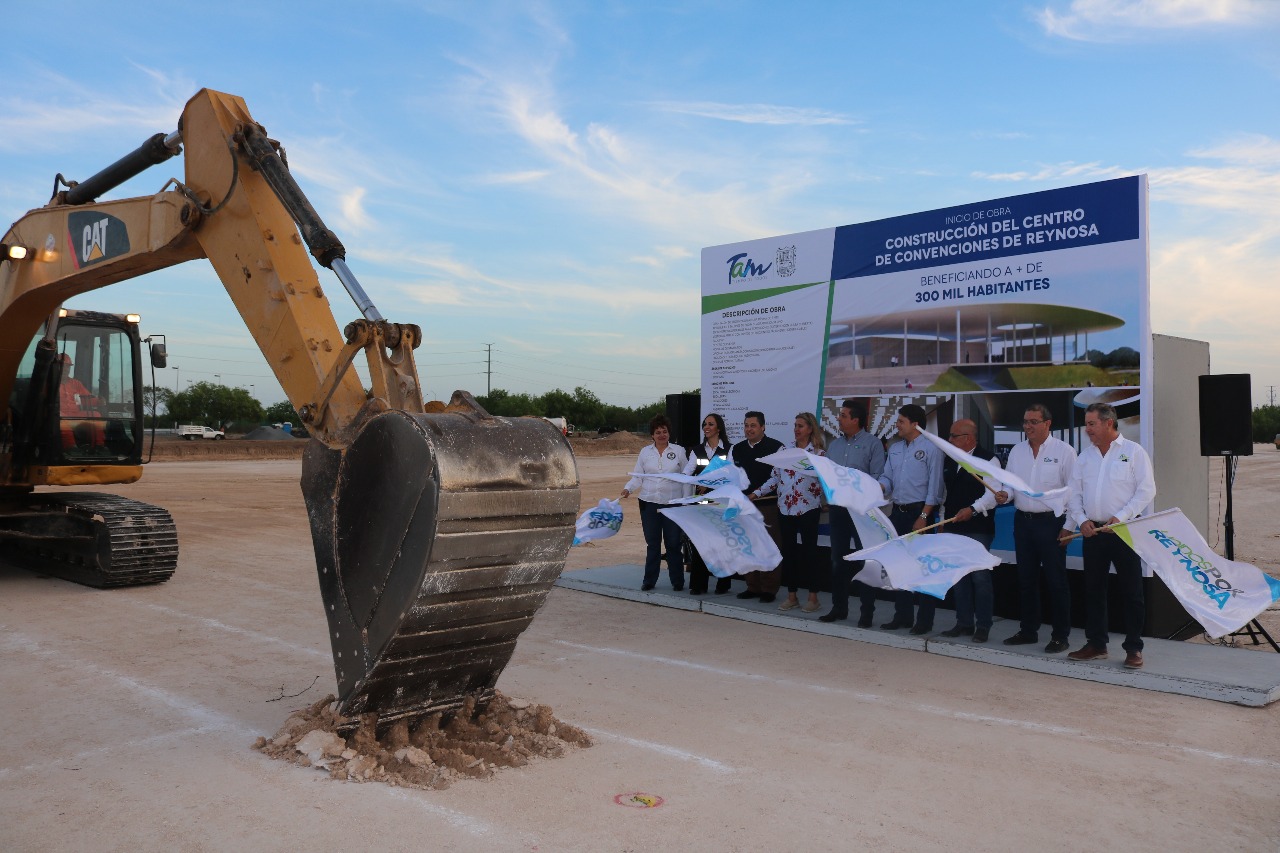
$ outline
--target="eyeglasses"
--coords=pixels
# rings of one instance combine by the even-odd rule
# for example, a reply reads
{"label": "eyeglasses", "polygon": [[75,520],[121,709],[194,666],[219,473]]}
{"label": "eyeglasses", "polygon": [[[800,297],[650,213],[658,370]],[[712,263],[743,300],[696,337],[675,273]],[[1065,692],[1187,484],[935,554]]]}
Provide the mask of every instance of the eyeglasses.
{"label": "eyeglasses", "polygon": [[1041,419],[1024,419],[1021,423],[1025,426],[1032,426],[1041,424],[1046,422]]}
{"label": "eyeglasses", "polygon": [[948,438],[951,439],[955,439],[965,437],[970,437],[970,434],[964,433],[949,433]]}

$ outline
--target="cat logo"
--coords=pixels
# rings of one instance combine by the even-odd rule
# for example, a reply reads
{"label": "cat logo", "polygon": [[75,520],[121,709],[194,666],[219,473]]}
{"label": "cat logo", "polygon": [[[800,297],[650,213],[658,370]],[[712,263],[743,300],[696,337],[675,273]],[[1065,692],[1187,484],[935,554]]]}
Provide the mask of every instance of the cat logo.
{"label": "cat logo", "polygon": [[78,211],[69,214],[67,238],[69,253],[77,269],[128,253],[131,249],[126,225],[118,218],[98,212]]}

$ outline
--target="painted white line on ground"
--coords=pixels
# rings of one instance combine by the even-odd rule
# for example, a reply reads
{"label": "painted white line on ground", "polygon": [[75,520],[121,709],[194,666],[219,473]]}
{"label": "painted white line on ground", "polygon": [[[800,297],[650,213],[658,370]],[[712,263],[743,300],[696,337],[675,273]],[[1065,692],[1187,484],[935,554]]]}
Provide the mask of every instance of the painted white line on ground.
{"label": "painted white line on ground", "polygon": [[896,702],[882,695],[819,684],[815,684],[716,667],[684,660],[660,657],[624,649],[591,646],[563,640],[551,640],[556,644],[588,652],[632,659],[640,661],[775,685],[786,688],[799,688],[851,698],[865,703],[875,703],[937,716],[989,725],[998,725],[1039,733],[1071,737],[1103,744],[1123,745],[1208,758],[1219,761],[1280,770],[1280,761],[1220,752],[1168,742],[1143,741],[1094,733],[1071,727],[1036,722],[1029,720],[971,713],[922,703]]}
{"label": "painted white line on ground", "polygon": [[710,758],[693,753],[668,745],[638,739],[607,731],[574,724],[578,728],[594,736],[655,752],[682,760],[695,762],[717,773],[727,774],[736,772],[736,768]]}
{"label": "painted white line on ground", "polygon": [[332,662],[332,657],[330,653],[299,646],[273,636],[227,624],[217,620],[183,612],[160,604],[138,602],[144,607],[162,612],[188,622],[195,621],[216,629],[248,638],[257,642],[277,645],[302,655],[316,657]]}
{"label": "painted white line on ground", "polygon": [[13,768],[0,768],[0,779],[35,771],[44,772],[59,769],[80,769],[64,767],[64,765],[76,764],[122,751],[131,751],[141,747],[161,743],[169,740],[182,739],[206,733],[211,730],[203,727],[195,727],[159,734],[144,738],[127,741],[115,741],[107,745],[62,756],[50,756],[44,761]]}
{"label": "painted white line on ground", "polygon": [[[492,825],[474,816],[432,803],[424,798],[430,791],[415,790],[411,791],[401,788],[388,788],[390,796],[394,799],[409,803],[434,816],[442,818],[451,825],[474,836],[489,836],[495,831]],[[533,843],[532,847],[536,849],[537,845]]]}
{"label": "painted white line on ground", "polygon": [[[92,663],[78,659],[43,644],[22,634],[6,632],[0,635],[0,652],[7,654],[11,652],[54,660],[62,665],[88,671],[126,688],[134,695],[168,707],[198,724],[201,729],[234,734],[238,736],[251,737],[258,735],[234,718],[187,700],[177,695]],[[0,631],[5,631],[5,626],[0,626]]]}

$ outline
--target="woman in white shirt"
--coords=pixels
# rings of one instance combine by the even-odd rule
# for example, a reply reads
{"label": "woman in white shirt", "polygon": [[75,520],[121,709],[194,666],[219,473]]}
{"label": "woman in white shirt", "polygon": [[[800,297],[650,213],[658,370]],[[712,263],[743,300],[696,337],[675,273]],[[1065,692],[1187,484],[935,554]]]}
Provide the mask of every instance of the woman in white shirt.
{"label": "woman in white shirt", "polygon": [[[691,450],[683,474],[694,475],[701,473],[714,458],[728,459],[730,448],[722,416],[716,413],[710,413],[704,417],[702,424],[704,441]],[[690,543],[687,551],[689,575],[689,588],[691,595],[707,594],[710,573],[696,548]],[[723,594],[729,592],[731,587],[731,578],[717,578],[715,590],[716,594]]]}
{"label": "woman in white shirt", "polygon": [[[664,543],[672,590],[684,590],[684,575],[681,543],[683,534],[676,522],[658,512],[673,500],[686,496],[687,486],[661,477],[639,477],[633,476],[622,489],[621,498],[626,499],[636,490],[642,528],[647,548],[641,591],[653,590],[658,579]],[[681,473],[687,464],[687,455],[683,448],[670,442],[670,421],[660,413],[650,421],[650,433],[654,443],[642,449],[638,456],[635,471],[644,474]]]}
{"label": "woman in white shirt", "polygon": [[[808,599],[802,612],[816,612],[820,607],[817,590],[820,585],[817,544],[819,522],[823,501],[823,493],[816,477],[801,475],[793,470],[775,467],[760,491],[766,493],[775,488],[777,492],[782,556],[782,579],[788,590],[787,599],[778,605],[780,610],[790,610],[799,606],[798,590],[803,580],[809,588]],[[825,455],[825,442],[823,434],[813,413],[803,412],[795,416],[793,446],[818,455]]]}

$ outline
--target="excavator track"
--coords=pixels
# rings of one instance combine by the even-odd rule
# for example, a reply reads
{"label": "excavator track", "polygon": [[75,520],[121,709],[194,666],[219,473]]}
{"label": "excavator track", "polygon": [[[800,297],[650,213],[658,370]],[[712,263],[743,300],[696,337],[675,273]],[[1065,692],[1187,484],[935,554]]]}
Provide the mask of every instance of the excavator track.
{"label": "excavator track", "polygon": [[27,496],[22,511],[4,516],[0,537],[7,561],[36,573],[53,576],[97,588],[125,587],[168,581],[176,569],[178,553],[177,531],[171,516],[165,509],[112,494],[87,493],[38,493]]}
{"label": "excavator track", "polygon": [[313,441],[304,458],[303,487],[313,531],[321,591],[329,624],[342,714],[352,716],[376,710],[381,722],[459,708],[469,697],[486,703],[517,644],[563,569],[579,505],[577,470],[570,448],[558,430],[540,419],[510,419],[452,413],[423,415],[392,411],[371,420],[344,452],[332,451]]}

